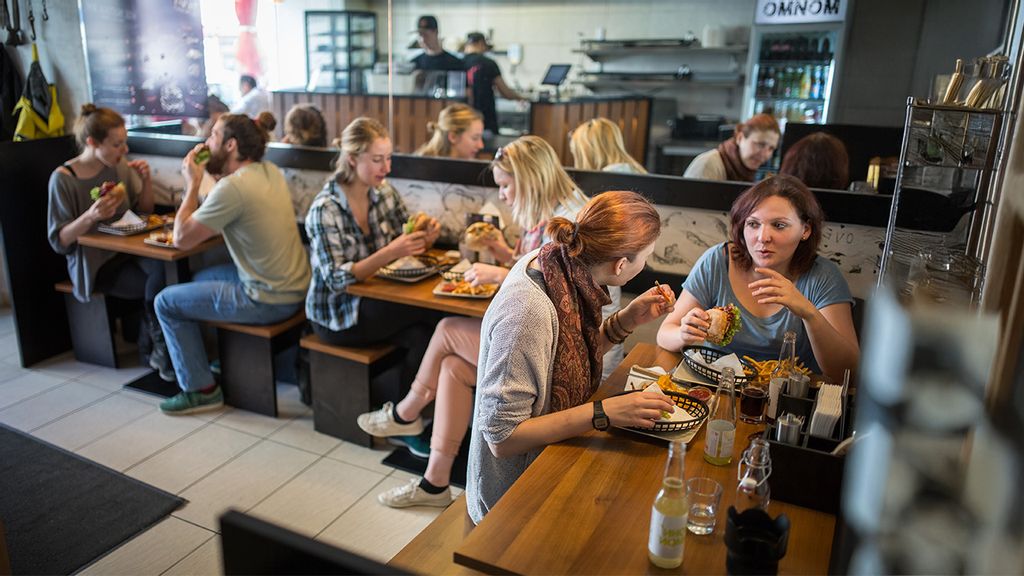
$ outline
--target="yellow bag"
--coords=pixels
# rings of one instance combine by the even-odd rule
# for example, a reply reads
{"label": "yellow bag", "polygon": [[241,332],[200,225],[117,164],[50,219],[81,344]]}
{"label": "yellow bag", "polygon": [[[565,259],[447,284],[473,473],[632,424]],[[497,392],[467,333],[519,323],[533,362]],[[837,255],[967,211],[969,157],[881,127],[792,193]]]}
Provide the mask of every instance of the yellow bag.
{"label": "yellow bag", "polygon": [[33,60],[23,94],[14,107],[14,112],[18,116],[13,140],[18,141],[60,136],[64,134],[64,117],[57,101],[56,89],[54,85],[47,83],[40,67],[37,46],[33,43]]}

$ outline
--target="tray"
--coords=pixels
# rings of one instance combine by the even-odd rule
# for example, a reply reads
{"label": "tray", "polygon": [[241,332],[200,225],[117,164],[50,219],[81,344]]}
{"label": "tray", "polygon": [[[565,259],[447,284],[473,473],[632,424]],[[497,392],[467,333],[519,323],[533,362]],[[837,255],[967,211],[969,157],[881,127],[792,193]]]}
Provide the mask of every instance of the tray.
{"label": "tray", "polygon": [[416,283],[435,275],[437,271],[436,268],[431,267],[431,268],[424,270],[416,270],[416,275],[396,275],[383,268],[379,269],[376,275],[378,277],[401,282],[410,283]]}
{"label": "tray", "polygon": [[478,299],[488,299],[494,296],[499,288],[494,284],[492,289],[484,293],[476,295],[472,294],[458,294],[443,291],[442,287],[448,282],[444,281],[438,283],[434,288],[432,292],[433,294],[438,296],[459,298]]}
{"label": "tray", "polygon": [[147,237],[143,241],[143,243],[148,245],[171,249],[176,249],[176,247],[173,243],[169,244],[157,241]]}
{"label": "tray", "polygon": [[[728,353],[716,349],[704,346],[687,346],[682,351],[682,362],[693,372],[710,380],[712,384],[717,385],[721,377],[721,373],[717,370],[701,364],[691,359],[687,353],[690,350],[698,350],[701,355],[707,363],[711,363]],[[737,390],[741,388],[747,384],[749,378],[745,372],[735,374],[735,382]],[[756,369],[747,361],[740,357],[740,364],[756,375]]]}

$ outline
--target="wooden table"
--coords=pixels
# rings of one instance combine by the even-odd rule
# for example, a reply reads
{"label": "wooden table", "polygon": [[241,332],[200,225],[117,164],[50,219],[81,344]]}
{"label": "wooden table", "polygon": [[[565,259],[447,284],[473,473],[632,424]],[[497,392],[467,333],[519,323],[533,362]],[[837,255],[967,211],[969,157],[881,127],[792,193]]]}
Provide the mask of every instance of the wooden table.
{"label": "wooden table", "polygon": [[[732,464],[714,467],[703,460],[704,430],[689,443],[685,464],[687,478],[705,476],[715,479],[724,489],[715,533],[706,536],[686,535],[684,564],[674,571],[656,569],[646,557],[651,506],[662,481],[668,444],[616,428],[608,433],[594,432],[547,447],[455,552],[456,563],[489,573],[560,574],[725,573],[726,549],[723,543],[726,511],[734,501],[739,457],[748,444],[747,437],[758,427],[739,422]],[[773,516],[786,512],[792,522],[787,551],[778,568],[781,574],[828,573],[835,516],[772,500],[768,509]],[[677,363],[680,356],[648,344],[638,344],[594,396],[599,399],[623,390],[630,365],[659,366],[669,369]]]}
{"label": "wooden table", "polygon": [[364,297],[473,317],[482,318],[492,298],[476,299],[447,296],[438,296],[433,293],[434,288],[443,279],[438,275],[433,275],[425,279],[414,283],[409,283],[381,278],[375,276],[350,285],[346,289],[349,294]]}
{"label": "wooden table", "polygon": [[153,259],[165,262],[167,285],[176,284],[188,280],[189,274],[187,264],[187,258],[193,255],[201,253],[223,243],[223,238],[219,235],[209,239],[190,249],[184,250],[154,246],[144,243],[149,233],[143,233],[127,236],[122,236],[98,232],[90,232],[78,237],[78,243],[84,246]]}

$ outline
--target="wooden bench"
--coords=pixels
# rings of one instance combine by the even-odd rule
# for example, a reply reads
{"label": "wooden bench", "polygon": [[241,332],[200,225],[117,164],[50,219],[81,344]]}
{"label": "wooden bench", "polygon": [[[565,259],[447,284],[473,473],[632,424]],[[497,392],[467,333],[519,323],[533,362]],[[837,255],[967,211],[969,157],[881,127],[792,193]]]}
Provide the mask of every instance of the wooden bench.
{"label": "wooden bench", "polygon": [[115,317],[113,307],[104,294],[99,292],[92,292],[89,302],[81,302],[75,298],[73,285],[69,280],[55,283],[55,290],[63,294],[67,313],[74,356],[77,361],[115,368],[119,367],[115,344]]}
{"label": "wooden bench", "polygon": [[466,497],[463,493],[408,544],[388,562],[389,566],[417,573],[437,575],[466,574],[481,574],[474,570],[454,563],[454,553],[475,526],[467,514]]}
{"label": "wooden bench", "polygon": [[310,362],[310,381],[312,392],[315,431],[368,447],[372,445],[372,437],[361,430],[356,423],[357,416],[371,410],[371,383],[374,378],[393,364],[396,349],[394,345],[384,343],[361,347],[336,346],[325,343],[315,333],[303,337],[299,343],[302,348],[309,350]]}
{"label": "wooden bench", "polygon": [[221,367],[221,384],[226,403],[238,408],[274,417],[278,415],[275,376],[275,355],[297,343],[307,319],[302,309],[297,314],[279,323],[266,325],[239,324],[226,322],[207,322],[217,329],[218,345]]}

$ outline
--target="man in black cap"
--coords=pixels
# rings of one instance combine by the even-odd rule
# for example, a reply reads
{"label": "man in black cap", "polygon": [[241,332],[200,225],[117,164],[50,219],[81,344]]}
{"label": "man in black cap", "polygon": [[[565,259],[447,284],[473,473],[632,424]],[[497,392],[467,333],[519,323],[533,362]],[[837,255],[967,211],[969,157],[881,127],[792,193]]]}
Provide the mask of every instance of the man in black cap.
{"label": "man in black cap", "polygon": [[493,48],[481,32],[472,32],[467,35],[466,43],[463,48],[465,55],[463,61],[467,74],[467,84],[470,96],[470,104],[475,108],[480,111],[484,118],[485,134],[493,135],[498,132],[498,126],[494,92],[496,88],[505,99],[516,100],[524,100],[524,98],[509,87],[502,78],[500,69],[497,63],[484,54]]}
{"label": "man in black cap", "polygon": [[417,70],[429,70],[460,71],[464,69],[462,61],[457,57],[442,49],[438,36],[438,23],[436,18],[430,15],[420,16],[417,24],[418,44],[425,51],[411,60]]}

